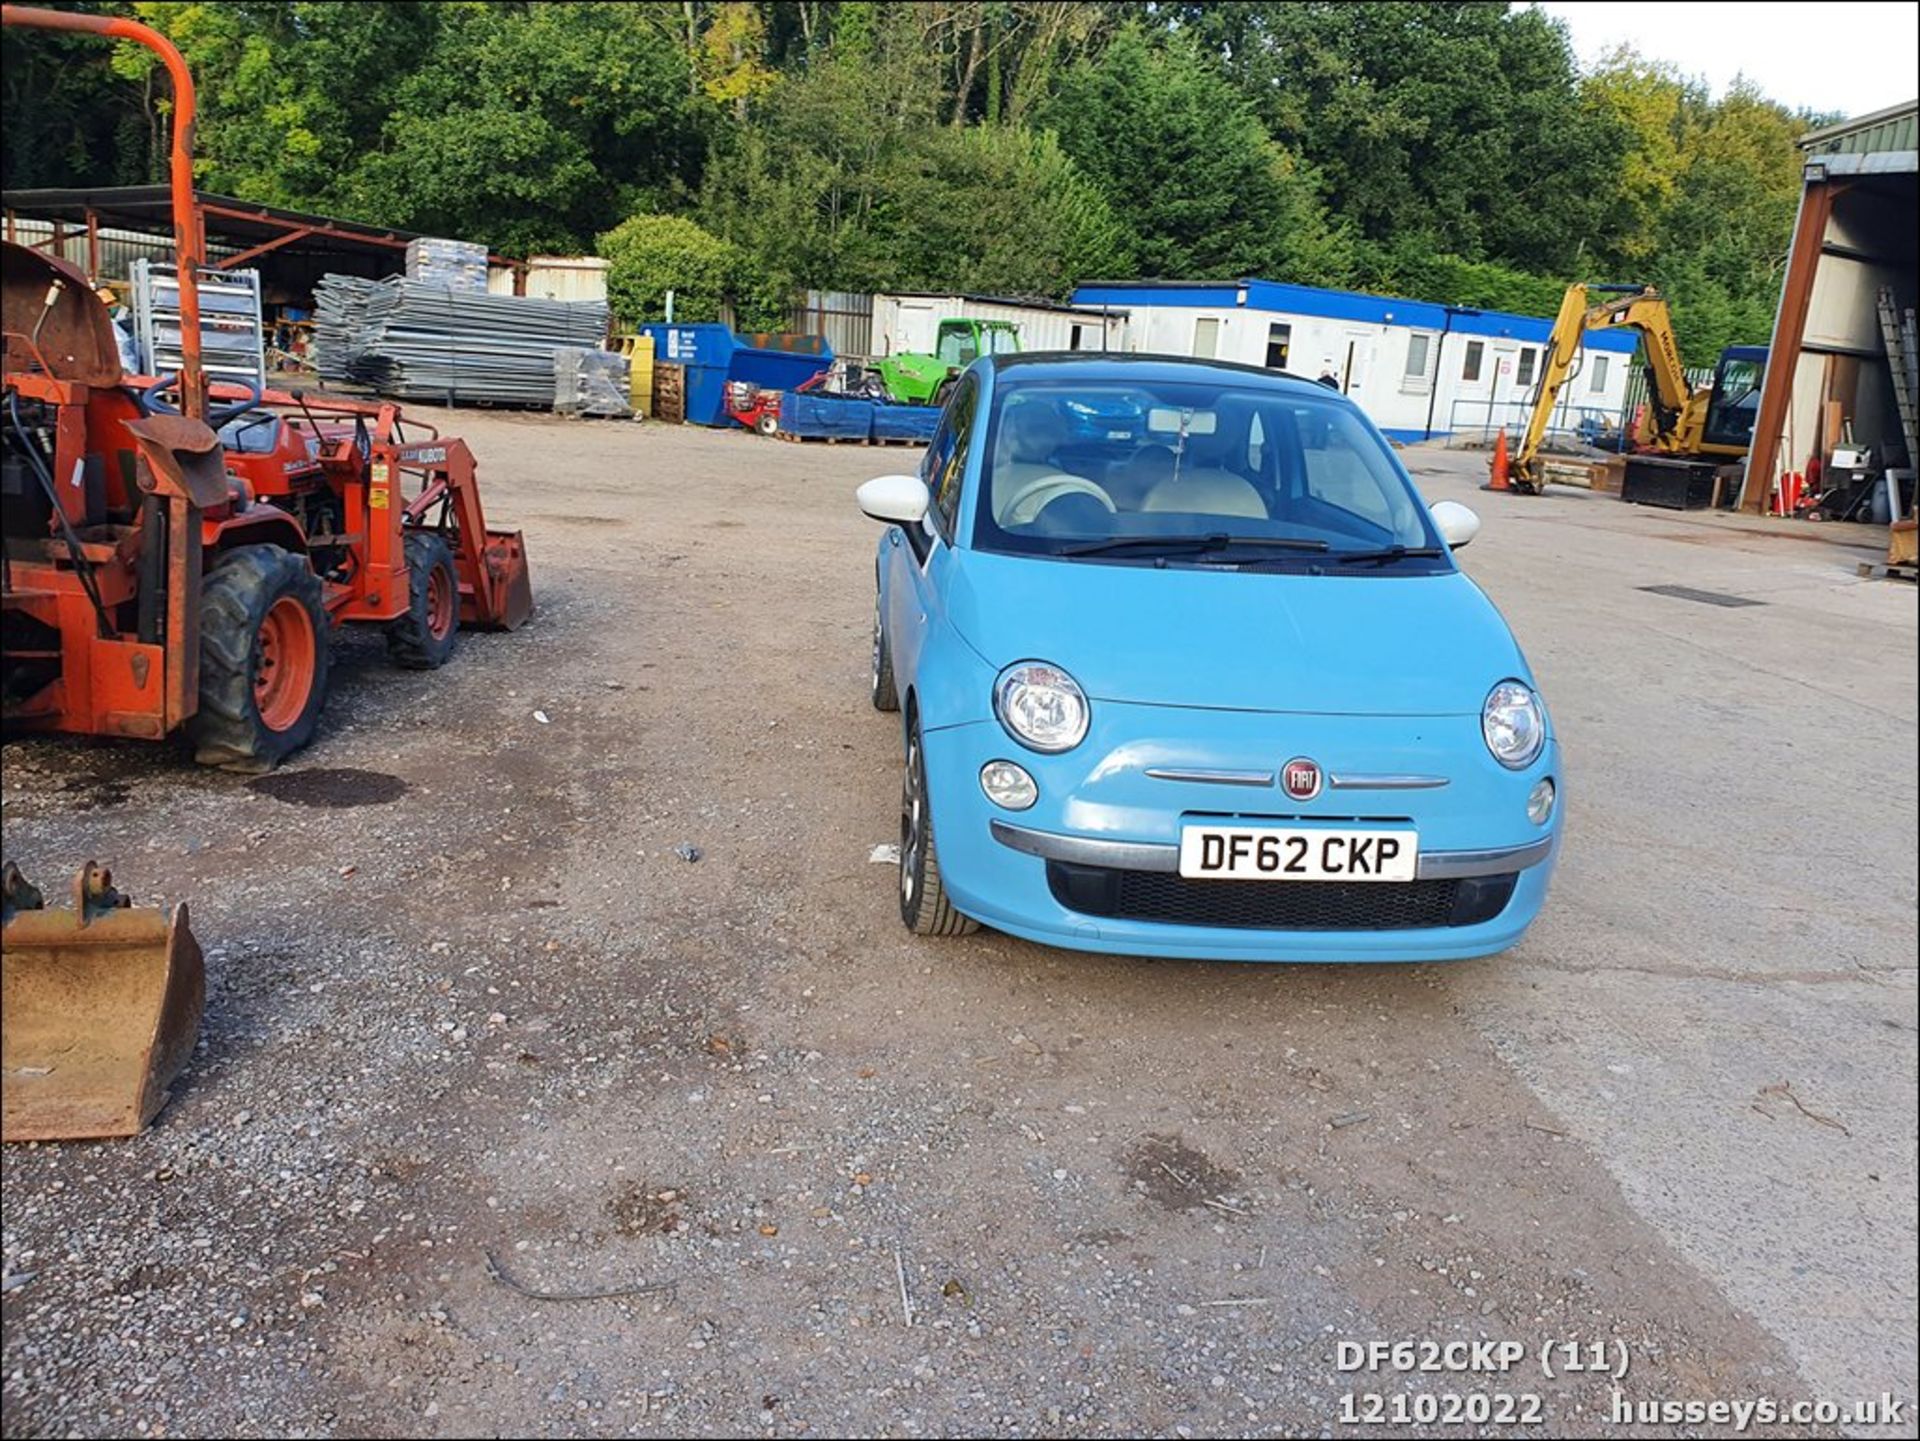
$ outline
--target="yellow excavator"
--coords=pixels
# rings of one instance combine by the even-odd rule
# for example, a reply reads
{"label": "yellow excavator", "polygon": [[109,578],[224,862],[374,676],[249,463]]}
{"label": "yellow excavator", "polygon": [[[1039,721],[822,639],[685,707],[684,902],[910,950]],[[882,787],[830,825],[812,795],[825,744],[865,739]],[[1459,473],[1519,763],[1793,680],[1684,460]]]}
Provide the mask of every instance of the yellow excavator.
{"label": "yellow excavator", "polygon": [[1566,384],[1578,373],[1586,331],[1625,328],[1637,332],[1647,359],[1648,401],[1635,423],[1631,441],[1635,450],[1673,459],[1731,461],[1744,456],[1750,447],[1767,355],[1766,347],[1732,346],[1723,351],[1711,386],[1694,387],[1686,377],[1666,300],[1654,287],[1639,285],[1589,285],[1576,282],[1567,288],[1553,326],[1526,429],[1508,464],[1508,485],[1524,493],[1539,494],[1547,478],[1540,451],[1555,407]]}

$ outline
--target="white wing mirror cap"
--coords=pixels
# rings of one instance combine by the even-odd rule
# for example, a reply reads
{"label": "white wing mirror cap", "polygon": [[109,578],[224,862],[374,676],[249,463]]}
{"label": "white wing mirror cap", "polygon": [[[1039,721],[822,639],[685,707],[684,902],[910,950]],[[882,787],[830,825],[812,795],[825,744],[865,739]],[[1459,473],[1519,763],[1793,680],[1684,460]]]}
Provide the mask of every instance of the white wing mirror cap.
{"label": "white wing mirror cap", "polygon": [[858,487],[856,497],[859,507],[869,518],[886,524],[911,526],[919,524],[931,503],[927,486],[916,475],[894,474],[874,478]]}
{"label": "white wing mirror cap", "polygon": [[1471,508],[1451,500],[1442,500],[1431,506],[1431,514],[1442,538],[1451,550],[1465,547],[1476,537],[1481,528],[1480,518]]}

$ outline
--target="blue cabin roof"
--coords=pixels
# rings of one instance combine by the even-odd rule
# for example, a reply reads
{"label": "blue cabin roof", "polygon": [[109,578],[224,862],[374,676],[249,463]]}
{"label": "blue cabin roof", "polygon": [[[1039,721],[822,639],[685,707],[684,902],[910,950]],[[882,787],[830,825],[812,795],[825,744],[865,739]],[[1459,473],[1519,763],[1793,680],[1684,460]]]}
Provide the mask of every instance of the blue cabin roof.
{"label": "blue cabin roof", "polygon": [[[1551,336],[1552,320],[1472,307],[1453,307],[1427,302],[1250,278],[1235,282],[1097,282],[1077,287],[1072,298],[1075,305],[1141,308],[1157,306],[1214,309],[1242,309],[1466,334],[1544,344]],[[1637,336],[1630,331],[1588,331],[1586,343],[1590,348],[1629,354],[1636,350]]]}

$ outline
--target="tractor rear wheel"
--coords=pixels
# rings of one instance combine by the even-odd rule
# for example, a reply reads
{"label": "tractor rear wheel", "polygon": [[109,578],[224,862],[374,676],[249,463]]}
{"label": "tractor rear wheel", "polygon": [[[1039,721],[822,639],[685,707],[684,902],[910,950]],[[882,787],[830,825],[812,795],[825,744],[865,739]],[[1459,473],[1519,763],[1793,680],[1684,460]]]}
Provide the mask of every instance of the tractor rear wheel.
{"label": "tractor rear wheel", "polygon": [[272,544],[241,546],[220,556],[203,580],[201,601],[199,707],[188,728],[199,763],[246,771],[267,771],[311,739],[324,703],[329,669],[329,622],[323,604],[322,584],[305,557]]}
{"label": "tractor rear wheel", "polygon": [[410,601],[408,611],[389,625],[386,632],[389,660],[406,669],[431,669],[440,667],[450,658],[457,643],[459,619],[459,590],[452,552],[443,537],[433,531],[415,530],[405,533],[403,544],[409,575]]}

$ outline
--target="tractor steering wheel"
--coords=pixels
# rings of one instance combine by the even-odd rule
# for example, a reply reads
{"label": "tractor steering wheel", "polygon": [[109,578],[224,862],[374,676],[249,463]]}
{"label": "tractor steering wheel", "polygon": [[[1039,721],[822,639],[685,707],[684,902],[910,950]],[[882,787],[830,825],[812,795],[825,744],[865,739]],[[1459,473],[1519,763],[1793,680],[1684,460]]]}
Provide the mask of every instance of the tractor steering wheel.
{"label": "tractor steering wheel", "polygon": [[[134,397],[137,406],[145,416],[160,415],[179,416],[179,410],[159,399],[161,393],[178,383],[180,377],[177,373],[157,379],[153,384],[135,392]],[[264,389],[261,384],[250,379],[247,383],[251,395],[245,400],[209,410],[206,423],[215,430],[258,405],[263,397]]]}

